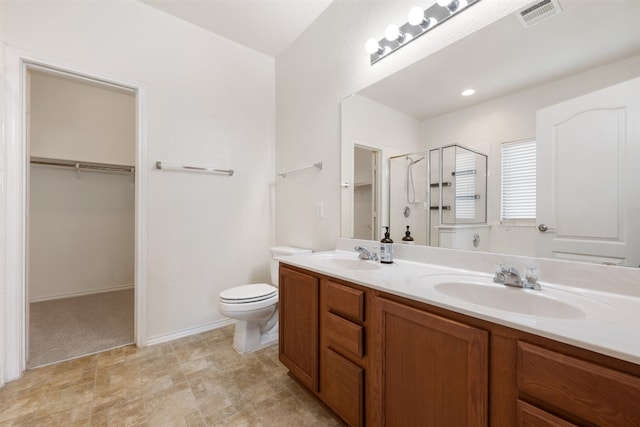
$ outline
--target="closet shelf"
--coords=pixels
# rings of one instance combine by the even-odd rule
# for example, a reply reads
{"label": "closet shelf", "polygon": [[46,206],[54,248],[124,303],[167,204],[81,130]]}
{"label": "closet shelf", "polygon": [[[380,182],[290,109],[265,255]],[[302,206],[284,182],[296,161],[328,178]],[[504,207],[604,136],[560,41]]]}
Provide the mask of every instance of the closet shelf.
{"label": "closet shelf", "polygon": [[30,164],[73,168],[77,170],[82,169],[114,172],[135,173],[135,167],[136,166],[106,163],[90,162],[69,160],[38,157],[30,157]]}

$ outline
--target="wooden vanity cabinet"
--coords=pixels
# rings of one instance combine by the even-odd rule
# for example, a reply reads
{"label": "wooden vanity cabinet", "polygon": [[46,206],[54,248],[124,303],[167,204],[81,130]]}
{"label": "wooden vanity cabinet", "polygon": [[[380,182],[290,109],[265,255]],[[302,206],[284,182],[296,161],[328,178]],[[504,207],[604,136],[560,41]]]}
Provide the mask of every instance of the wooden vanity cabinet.
{"label": "wooden vanity cabinet", "polygon": [[373,347],[376,353],[375,381],[382,394],[379,407],[380,425],[389,426],[486,426],[488,421],[488,332],[484,330],[384,298],[376,298],[374,306],[377,313],[376,337]]}
{"label": "wooden vanity cabinet", "polygon": [[319,330],[318,313],[319,291],[319,278],[301,271],[281,266],[279,272],[279,359],[289,370],[294,377],[312,391],[317,393],[318,387],[318,336]]}
{"label": "wooden vanity cabinet", "polygon": [[365,314],[368,299],[364,288],[292,267],[280,265],[279,293],[279,354],[280,360],[289,370],[292,376],[304,385],[332,411],[341,421],[350,426],[365,426],[365,402],[376,402],[371,399],[365,399],[365,389],[368,359],[365,346],[367,321]]}
{"label": "wooden vanity cabinet", "polygon": [[293,267],[280,265],[280,359],[289,369],[292,375],[312,392],[345,424],[351,426],[484,426],[503,427],[640,426],[640,365],[631,363],[553,340],[423,303],[378,291]]}
{"label": "wooden vanity cabinet", "polygon": [[368,320],[367,305],[370,299],[368,293],[364,288],[330,278],[321,278],[320,299],[320,385],[319,396],[340,418],[348,426],[363,426],[365,422],[365,387],[367,380],[367,370],[368,358],[366,345],[367,341]]}
{"label": "wooden vanity cabinet", "polygon": [[517,400],[517,427],[578,427],[577,425],[564,420],[553,415],[541,409],[520,400]]}
{"label": "wooden vanity cabinet", "polygon": [[575,420],[576,424],[583,425],[612,426],[640,426],[640,378],[617,370],[524,341],[517,340],[517,386],[520,400],[527,400],[536,407],[555,412],[564,420]]}

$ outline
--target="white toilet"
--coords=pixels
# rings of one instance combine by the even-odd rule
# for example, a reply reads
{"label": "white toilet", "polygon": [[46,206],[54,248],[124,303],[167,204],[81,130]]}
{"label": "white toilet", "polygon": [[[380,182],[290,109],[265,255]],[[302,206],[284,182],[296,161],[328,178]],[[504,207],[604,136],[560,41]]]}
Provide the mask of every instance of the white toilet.
{"label": "white toilet", "polygon": [[291,247],[274,247],[269,249],[271,256],[270,265],[272,285],[263,283],[238,286],[222,291],[219,296],[218,306],[221,313],[226,316],[237,320],[234,333],[233,347],[236,351],[243,353],[255,351],[278,341],[278,294],[279,262],[273,258],[278,256],[312,252],[311,250]]}

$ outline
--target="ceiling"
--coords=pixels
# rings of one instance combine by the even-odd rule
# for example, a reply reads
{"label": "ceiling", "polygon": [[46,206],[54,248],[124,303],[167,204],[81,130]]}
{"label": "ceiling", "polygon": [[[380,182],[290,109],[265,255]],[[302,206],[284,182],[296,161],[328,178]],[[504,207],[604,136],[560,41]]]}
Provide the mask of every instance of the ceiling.
{"label": "ceiling", "polygon": [[[640,31],[637,23],[640,12],[640,0],[591,0],[587,1],[559,0],[563,12],[526,29],[514,14],[507,16],[449,47],[362,90],[359,94],[421,120],[434,117],[508,94],[548,82],[640,53]],[[461,97],[461,91],[473,87],[477,93],[470,97]],[[392,56],[381,61],[393,61]]]}
{"label": "ceiling", "polygon": [[332,0],[140,0],[148,5],[207,30],[274,58],[280,54],[328,7]]}

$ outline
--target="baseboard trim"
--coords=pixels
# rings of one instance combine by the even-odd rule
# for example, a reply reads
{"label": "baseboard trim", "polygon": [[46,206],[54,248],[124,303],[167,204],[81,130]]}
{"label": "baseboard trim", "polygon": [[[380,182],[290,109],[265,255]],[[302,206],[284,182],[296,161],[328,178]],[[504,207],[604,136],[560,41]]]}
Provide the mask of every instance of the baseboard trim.
{"label": "baseboard trim", "polygon": [[225,319],[213,322],[169,334],[149,338],[146,343],[147,346],[163,343],[193,335],[221,328],[236,322],[232,319]]}
{"label": "baseboard trim", "polygon": [[90,295],[109,292],[125,290],[130,289],[134,289],[135,285],[131,284],[129,285],[114,287],[104,288],[86,291],[74,292],[70,293],[51,296],[37,298],[33,298],[29,300],[30,303],[34,303],[61,299],[77,297]]}

